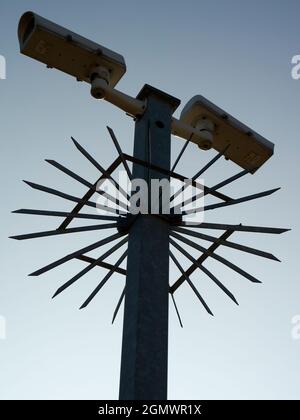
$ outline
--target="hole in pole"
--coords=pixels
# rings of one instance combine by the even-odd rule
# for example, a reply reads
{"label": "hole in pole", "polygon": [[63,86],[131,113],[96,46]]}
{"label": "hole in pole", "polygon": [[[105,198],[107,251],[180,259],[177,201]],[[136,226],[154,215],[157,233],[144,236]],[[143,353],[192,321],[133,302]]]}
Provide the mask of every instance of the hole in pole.
{"label": "hole in pole", "polygon": [[155,122],[155,123],[158,128],[164,128],[164,123],[162,121],[158,120]]}

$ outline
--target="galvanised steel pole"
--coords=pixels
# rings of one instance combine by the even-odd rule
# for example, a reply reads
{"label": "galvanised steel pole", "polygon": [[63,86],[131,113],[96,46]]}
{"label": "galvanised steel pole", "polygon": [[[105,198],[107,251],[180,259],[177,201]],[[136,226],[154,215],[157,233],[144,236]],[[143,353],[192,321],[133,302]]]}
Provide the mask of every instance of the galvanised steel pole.
{"label": "galvanised steel pole", "polygon": [[[125,303],[119,399],[124,400],[167,400],[168,332],[169,257],[169,223],[156,216],[149,214],[140,214],[130,228],[129,237]],[[179,100],[146,84],[139,94],[138,99],[147,100],[147,107],[145,113],[135,122],[134,157],[169,170],[170,166],[171,131],[171,116],[179,104]],[[133,167],[133,178],[139,178],[145,180],[149,186],[151,179],[161,179],[169,177],[134,162]]]}

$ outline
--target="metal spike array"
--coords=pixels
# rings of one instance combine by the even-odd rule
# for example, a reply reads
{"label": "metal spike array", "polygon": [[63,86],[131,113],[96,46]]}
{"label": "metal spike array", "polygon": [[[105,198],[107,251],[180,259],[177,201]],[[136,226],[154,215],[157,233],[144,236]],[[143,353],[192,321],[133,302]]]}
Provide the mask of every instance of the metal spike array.
{"label": "metal spike array", "polygon": [[[98,285],[80,307],[85,308],[94,298],[111,277],[116,273],[126,276],[126,270],[120,267],[127,257],[127,248],[114,264],[104,261],[128,242],[128,232],[139,215],[131,216],[130,211],[130,194],[123,189],[115,180],[111,174],[122,164],[129,179],[132,180],[132,174],[127,162],[132,162],[158,171],[182,182],[186,179],[183,175],[173,172],[191,140],[186,141],[170,171],[151,164],[150,160],[143,161],[123,153],[115,134],[111,128],[107,127],[110,136],[118,154],[117,159],[105,170],[72,136],[71,138],[78,151],[102,174],[93,184],[63,165],[53,160],[45,160],[51,165],[89,189],[81,198],[36,183],[23,181],[32,188],[76,203],[75,207],[69,212],[47,210],[25,209],[16,210],[12,213],[58,217],[64,219],[57,229],[14,236],[10,238],[21,240],[88,231],[115,229],[117,232],[67,255],[33,272],[29,276],[38,276],[73,259],[80,260],[88,265],[64,284],[54,293],[53,297],[58,295],[95,267],[101,267],[107,269],[107,273]],[[215,252],[221,246],[227,247],[275,261],[280,261],[273,254],[227,240],[235,232],[278,234],[283,233],[290,229],[213,223],[197,223],[182,219],[194,213],[230,206],[268,196],[276,192],[278,188],[238,198],[232,198],[217,191],[248,174],[249,170],[244,170],[220,182],[211,188],[198,183],[196,179],[207,170],[223,156],[229,146],[222,150],[192,177],[192,185],[201,192],[176,206],[182,209],[178,217],[174,218],[164,215],[155,215],[170,224],[170,245],[184,257],[192,263],[186,271],[172,251],[169,251],[170,258],[180,272],[180,277],[168,288],[181,328],[183,324],[175,299],[174,294],[182,284],[186,281],[207,312],[213,315],[211,310],[189,277],[199,268],[207,276],[236,304],[239,304],[234,296],[203,264],[209,258],[216,260],[252,282],[260,284],[260,281],[242,269]],[[210,195],[222,201],[200,208],[184,210],[183,207],[196,200],[201,194]],[[127,202],[122,201],[97,187],[98,182],[106,179],[110,181]],[[106,222],[101,224],[76,227],[68,227],[73,219],[91,219]],[[97,258],[93,258],[85,254],[112,242],[121,239],[107,251]],[[90,200],[95,193],[114,203],[116,208],[99,204]],[[108,215],[81,213],[84,206],[101,209],[114,215]],[[124,298],[126,291],[124,287],[113,314],[112,323],[114,322]],[[224,232],[219,237],[203,234],[201,230],[220,230]],[[200,257],[194,258],[181,244],[186,245],[200,252]],[[170,197],[170,203],[184,191],[186,183]],[[211,243],[208,249],[198,244],[195,239],[203,240]]]}

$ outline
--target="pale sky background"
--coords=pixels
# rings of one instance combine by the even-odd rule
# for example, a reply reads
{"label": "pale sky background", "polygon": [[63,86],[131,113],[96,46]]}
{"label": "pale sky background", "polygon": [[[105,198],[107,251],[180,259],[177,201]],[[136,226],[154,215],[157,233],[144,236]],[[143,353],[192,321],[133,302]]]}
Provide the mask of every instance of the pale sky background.
{"label": "pale sky background", "polygon": [[[260,285],[252,283],[215,261],[208,261],[207,266],[234,294],[241,305],[237,306],[200,272],[195,272],[192,278],[216,316],[208,316],[187,285],[177,292],[177,301],[182,314],[184,329],[180,328],[170,305],[169,360],[169,399],[298,399],[300,392],[300,340],[292,339],[292,317],[300,313],[299,252],[299,124],[300,80],[291,79],[291,58],[300,52],[300,4],[298,0],[230,1],[98,1],[0,1],[0,52],[7,60],[7,80],[0,80],[1,120],[1,175],[2,193],[1,216],[1,272],[0,315],[6,319],[6,340],[0,340],[0,399],[117,399],[118,395],[123,306],[115,325],[111,327],[111,318],[125,279],[115,275],[85,310],[77,309],[107,271],[98,267],[54,300],[50,299],[57,288],[86,265],[74,260],[40,277],[26,277],[31,271],[94,241],[105,234],[93,232],[19,242],[7,239],[9,235],[57,228],[60,219],[9,214],[13,210],[21,207],[70,211],[72,203],[30,189],[21,180],[31,180],[76,195],[84,193],[85,189],[44,162],[45,157],[55,159],[93,182],[98,174],[74,148],[69,138],[74,135],[105,167],[117,156],[106,130],[106,125],[112,126],[125,152],[132,153],[134,127],[131,119],[107,103],[95,101],[89,94],[89,86],[55,70],[48,70],[42,65],[20,54],[16,35],[18,19],[24,11],[31,10],[122,54],[126,58],[127,72],[117,87],[134,96],[146,82],[181,99],[182,103],[175,115],[179,115],[184,104],[195,94],[203,95],[275,143],[275,154],[267,164],[253,176],[245,177],[222,191],[236,197],[280,186],[281,190],[271,197],[214,211],[206,215],[206,221],[289,227],[294,230],[283,235],[233,234],[232,240],[272,252],[283,262],[278,263],[233,250],[219,252],[264,282]],[[202,152],[195,146],[190,146],[177,170],[190,177],[213,156],[214,152]],[[233,163],[221,161],[206,173],[205,182],[211,185],[240,170]],[[173,138],[173,158],[177,154],[184,141]],[[179,276],[177,270],[171,266],[171,282]],[[182,256],[183,266],[190,265]]]}

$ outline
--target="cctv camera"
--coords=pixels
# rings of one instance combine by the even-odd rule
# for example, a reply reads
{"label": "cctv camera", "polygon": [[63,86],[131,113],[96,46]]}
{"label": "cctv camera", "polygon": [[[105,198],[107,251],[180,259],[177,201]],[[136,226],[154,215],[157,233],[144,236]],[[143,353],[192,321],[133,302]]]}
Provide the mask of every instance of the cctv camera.
{"label": "cctv camera", "polygon": [[[222,151],[228,146],[225,153],[225,158],[230,160],[253,173],[268,159],[272,156],[274,149],[274,144],[269,141],[224,111],[202,96],[198,95],[192,98],[185,106],[181,113],[180,122],[193,126],[198,133],[203,130],[208,131],[213,135],[212,147],[218,151]],[[197,143],[197,138],[192,136],[191,141]]]}
{"label": "cctv camera", "polygon": [[122,56],[106,48],[64,28],[31,12],[27,12],[21,17],[18,28],[18,35],[21,53],[44,63],[49,67],[53,67],[77,78],[77,80],[92,83],[91,79],[95,79],[95,72],[100,71],[100,75],[106,82],[109,87],[113,88],[124,74],[126,71],[126,64]]}

